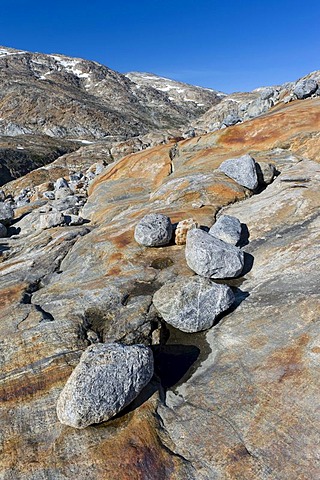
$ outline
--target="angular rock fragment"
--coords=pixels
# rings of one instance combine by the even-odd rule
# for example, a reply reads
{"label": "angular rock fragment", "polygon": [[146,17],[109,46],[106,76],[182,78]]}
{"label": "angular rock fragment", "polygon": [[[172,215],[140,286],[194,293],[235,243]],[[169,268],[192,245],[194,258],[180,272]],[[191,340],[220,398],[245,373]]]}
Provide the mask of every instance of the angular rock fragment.
{"label": "angular rock fragment", "polygon": [[153,374],[153,355],[151,350],[143,345],[127,346],[115,343],[113,344],[97,344],[89,346],[82,355],[80,362],[72,373],[61,393],[57,403],[57,414],[60,422],[75,428],[84,428],[92,424],[106,421],[115,415],[136,398],[142,389],[150,380]]}
{"label": "angular rock fragment", "polygon": [[172,236],[173,228],[170,219],[166,216],[162,214],[156,214],[152,213],[144,216],[135,227],[134,237],[137,242],[143,246],[152,247],[167,245],[170,241]]}
{"label": "angular rock fragment", "polygon": [[221,240],[199,229],[189,230],[187,235],[186,250],[186,260],[189,267],[199,275],[209,278],[225,278],[236,277],[242,272],[244,265],[244,254],[240,249]]}
{"label": "angular rock fragment", "polygon": [[241,224],[238,218],[232,216],[226,215],[221,215],[217,220],[215,224],[209,229],[209,234],[225,242],[235,245],[239,242],[241,235]]}
{"label": "angular rock fragment", "polygon": [[256,162],[257,171],[259,184],[263,184],[267,185],[271,184],[273,180],[276,173],[276,171],[275,167],[271,163],[263,162]]}
{"label": "angular rock fragment", "polygon": [[14,213],[13,208],[11,204],[7,202],[0,201],[0,222],[6,225],[10,224],[11,220],[13,219]]}
{"label": "angular rock fragment", "polygon": [[184,332],[192,333],[201,331],[212,327],[217,316],[229,308],[234,303],[234,295],[230,287],[221,284],[217,284],[208,279],[196,276],[189,278],[181,278],[174,282],[163,285],[154,295],[153,302],[156,308],[166,322]]}
{"label": "angular rock fragment", "polygon": [[3,238],[7,236],[7,229],[1,222],[0,224],[0,238]]}
{"label": "angular rock fragment", "polygon": [[294,89],[293,92],[299,100],[300,99],[304,99],[315,93],[318,87],[318,85],[316,81],[312,79],[307,79],[309,80],[304,80],[298,83]]}
{"label": "angular rock fragment", "polygon": [[219,168],[226,175],[234,180],[241,185],[249,189],[254,190],[258,187],[258,179],[255,161],[250,155],[247,154],[237,158],[232,158],[222,162]]}
{"label": "angular rock fragment", "polygon": [[63,200],[67,198],[69,196],[73,195],[73,191],[68,187],[68,188],[63,187],[65,188],[59,188],[59,189],[55,191],[55,199],[58,200]]}
{"label": "angular rock fragment", "polygon": [[42,229],[46,229],[62,225],[65,223],[65,219],[63,214],[59,212],[54,212],[50,213],[42,214],[40,215],[39,224],[39,228]]}
{"label": "angular rock fragment", "polygon": [[192,218],[191,218],[180,221],[178,224],[175,231],[175,243],[178,245],[183,245],[186,243],[186,239],[188,231],[194,228],[198,228],[199,226],[197,222]]}
{"label": "angular rock fragment", "polygon": [[57,190],[61,189],[62,188],[69,188],[69,184],[68,184],[67,180],[61,177],[62,178],[58,178],[54,184],[54,189]]}

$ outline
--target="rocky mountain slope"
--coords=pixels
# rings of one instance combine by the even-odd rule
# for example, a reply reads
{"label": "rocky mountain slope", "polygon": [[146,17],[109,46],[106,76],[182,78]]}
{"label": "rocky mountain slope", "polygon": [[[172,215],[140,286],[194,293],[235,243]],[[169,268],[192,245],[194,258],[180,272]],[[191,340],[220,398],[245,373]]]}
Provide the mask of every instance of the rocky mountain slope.
{"label": "rocky mountain slope", "polygon": [[161,92],[165,92],[168,96],[169,100],[180,106],[185,108],[196,117],[200,115],[202,110],[208,110],[208,104],[212,108],[213,96],[214,91],[216,95],[216,101],[213,103],[219,103],[219,99],[222,99],[227,95],[222,92],[212,90],[187,84],[150,73],[134,72],[130,72],[124,75],[141,88],[146,87],[151,87]]}
{"label": "rocky mountain slope", "polygon": [[212,131],[223,128],[260,116],[268,111],[276,105],[283,103],[288,103],[295,99],[303,99],[311,96],[316,97],[320,95],[320,71],[315,71],[293,82],[288,82],[281,85],[264,87],[257,88],[251,92],[238,92],[225,96],[219,104],[213,106],[202,115],[194,124],[195,132],[202,133]]}
{"label": "rocky mountain slope", "polygon": [[44,134],[55,137],[93,139],[105,138],[111,135],[128,137],[146,133],[153,129],[180,127],[218,101],[219,97],[215,91],[201,88],[197,90],[201,106],[196,110],[180,101],[177,102],[165,92],[150,85],[136,84],[127,77],[95,62],[58,55],[48,55],[19,51],[0,47],[1,112],[0,133],[4,135],[35,134]]}
{"label": "rocky mountain slope", "polygon": [[[135,77],[137,82],[96,62],[59,55],[47,55],[0,47],[0,164],[1,170],[0,185],[42,165],[50,162],[62,154],[79,148],[82,142],[104,141],[111,148],[129,138],[136,137],[136,150],[141,149],[145,142],[138,137],[153,132],[166,137],[180,135],[195,118],[220,101],[220,94],[214,90],[183,86],[188,92],[188,101],[181,100],[179,96],[170,94],[158,86],[158,77],[152,82],[146,83]],[[169,81],[174,90],[182,88],[179,82]],[[33,137],[33,144],[24,141],[27,135]],[[36,148],[39,143],[43,148]],[[8,144],[12,145],[9,152]],[[24,168],[19,168],[23,162]]]}
{"label": "rocky mountain slope", "polygon": [[[319,341],[319,270],[320,97],[278,104],[262,116],[234,126],[190,139],[176,140],[126,156],[108,165],[103,145],[84,145],[81,152],[68,153],[49,167],[31,172],[23,184],[23,179],[14,181],[2,195],[9,210],[13,196],[22,195],[22,205],[15,209],[13,220],[7,220],[8,235],[1,239],[0,314],[1,369],[0,386],[1,410],[0,475],[7,480],[73,479],[144,480],[148,479],[193,480],[225,479],[282,480],[318,478],[320,473],[316,446],[318,441]],[[210,227],[220,213],[235,215],[248,228],[243,249],[247,258],[241,277],[225,281],[233,288],[236,304],[207,331],[195,334],[184,333],[166,325],[153,306],[153,296],[163,285],[195,276],[186,262],[184,245],[171,244],[156,248],[145,248],[134,241],[134,228],[146,213],[162,213],[168,215],[173,223],[190,218],[203,227]],[[82,353],[90,344],[116,341],[129,345],[139,343],[151,346],[155,364],[155,376],[134,402],[112,420],[79,430],[60,424],[56,412],[57,400],[70,374],[78,363]],[[265,170],[271,162],[279,174],[267,188],[252,192],[218,170],[222,161],[249,153]],[[67,182],[53,182],[55,168],[60,177],[63,168]],[[87,148],[94,155],[95,167],[90,169]],[[19,192],[29,183],[30,191]]]}

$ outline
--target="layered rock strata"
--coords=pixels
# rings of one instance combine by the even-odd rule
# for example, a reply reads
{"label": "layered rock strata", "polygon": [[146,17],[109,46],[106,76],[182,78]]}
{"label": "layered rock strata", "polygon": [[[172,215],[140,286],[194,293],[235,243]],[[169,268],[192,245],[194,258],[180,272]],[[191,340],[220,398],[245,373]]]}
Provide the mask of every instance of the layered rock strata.
{"label": "layered rock strata", "polygon": [[[40,206],[37,199],[16,213],[11,229],[24,220],[29,226],[24,232],[11,231],[10,236],[1,240],[0,287],[1,380],[1,450],[0,475],[9,480],[56,478],[138,480],[146,478],[202,480],[210,478],[271,480],[318,477],[316,424],[319,385],[317,372],[319,291],[319,193],[320,99],[313,98],[280,105],[267,115],[217,132],[132,154],[109,166],[88,187],[88,200],[79,213],[91,222],[81,226],[59,226],[39,231],[28,219]],[[206,334],[193,334],[192,342],[171,329],[167,345],[161,339],[154,356],[157,377],[121,416],[102,424],[77,430],[61,424],[56,415],[56,402],[67,380],[86,348],[92,343],[113,342],[150,344],[163,323],[151,303],[155,292],[181,275],[192,278],[193,274],[185,262],[184,246],[173,244],[152,249],[138,245],[133,238],[134,227],[141,218],[152,212],[169,215],[173,223],[192,217],[199,225],[210,227],[218,212],[239,218],[248,228],[250,241],[244,248],[248,259],[242,277],[228,281],[235,295],[234,309]],[[273,164],[280,173],[271,185],[256,196],[217,169],[224,160],[241,156],[248,153],[259,163]]]}

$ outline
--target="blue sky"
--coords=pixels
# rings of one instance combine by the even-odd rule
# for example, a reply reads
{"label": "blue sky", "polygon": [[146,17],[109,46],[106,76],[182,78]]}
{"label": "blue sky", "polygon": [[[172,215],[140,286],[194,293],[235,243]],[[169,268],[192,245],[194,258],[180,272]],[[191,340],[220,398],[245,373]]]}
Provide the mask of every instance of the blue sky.
{"label": "blue sky", "polygon": [[95,60],[121,72],[134,71],[146,71],[194,84],[218,89],[226,92],[250,90],[258,86],[275,84],[296,79],[311,71],[320,69],[320,2],[315,1],[277,0],[262,1],[256,0],[221,1],[161,0],[140,1],[106,0],[51,1],[39,0],[0,0],[0,45],[47,53],[60,53]]}

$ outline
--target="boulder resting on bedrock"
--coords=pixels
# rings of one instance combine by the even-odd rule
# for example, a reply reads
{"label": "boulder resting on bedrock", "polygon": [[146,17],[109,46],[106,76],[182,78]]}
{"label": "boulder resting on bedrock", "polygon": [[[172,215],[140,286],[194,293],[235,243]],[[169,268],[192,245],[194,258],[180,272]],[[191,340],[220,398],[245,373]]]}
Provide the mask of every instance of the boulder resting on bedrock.
{"label": "boulder resting on bedrock", "polygon": [[209,234],[225,242],[235,245],[240,241],[241,233],[241,224],[238,218],[227,215],[221,215],[217,220],[213,226],[209,229]]}
{"label": "boulder resting on bedrock", "polygon": [[72,373],[60,395],[57,405],[57,414],[60,421],[65,424],[77,428],[84,428],[92,424],[108,420],[120,411],[133,400],[135,399],[142,389],[150,380],[153,374],[153,355],[150,349],[142,345],[127,346],[115,343],[113,344],[97,344],[89,346],[81,357],[80,362]]}
{"label": "boulder resting on bedrock", "polygon": [[186,260],[189,267],[195,272],[203,277],[221,279],[239,276],[242,271],[244,266],[244,253],[238,248],[219,239],[200,229],[193,229],[188,232],[186,246]]}
{"label": "boulder resting on bedrock", "polygon": [[158,311],[167,323],[184,332],[191,333],[202,331],[212,327],[218,315],[227,310],[233,303],[235,298],[232,289],[226,285],[217,284],[208,279],[196,276],[189,278],[180,278],[176,281],[165,284],[154,294],[153,303]]}
{"label": "boulder resting on bedrock", "polygon": [[254,159],[249,155],[247,154],[237,158],[233,158],[226,160],[222,162],[219,169],[226,175],[234,180],[241,185],[251,190],[255,190],[258,186],[258,178],[256,166]]}
{"label": "boulder resting on bedrock", "polygon": [[134,237],[137,242],[138,243],[144,246],[151,247],[162,246],[166,245],[170,242],[173,232],[173,228],[170,220],[166,215],[160,214],[151,213],[143,217],[135,227]]}
{"label": "boulder resting on bedrock", "polygon": [[318,85],[316,81],[312,79],[308,79],[302,81],[297,84],[293,91],[293,92],[296,96],[299,99],[304,99],[315,93],[318,87]]}

